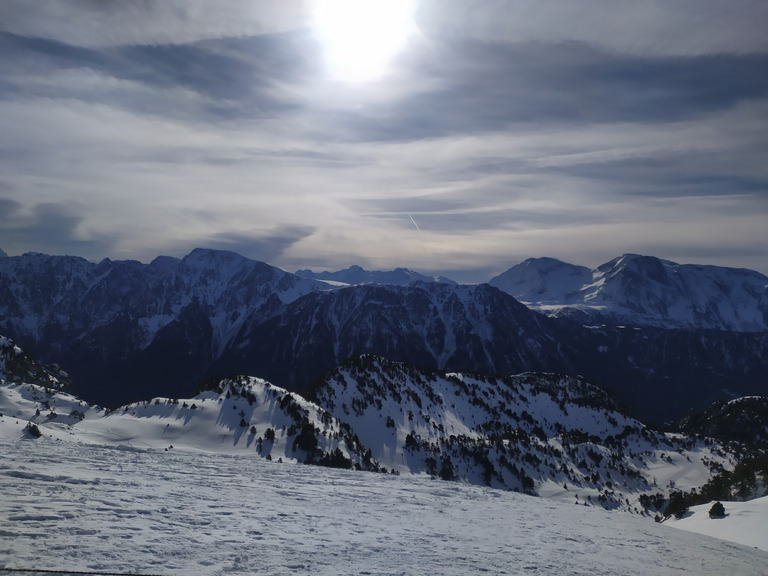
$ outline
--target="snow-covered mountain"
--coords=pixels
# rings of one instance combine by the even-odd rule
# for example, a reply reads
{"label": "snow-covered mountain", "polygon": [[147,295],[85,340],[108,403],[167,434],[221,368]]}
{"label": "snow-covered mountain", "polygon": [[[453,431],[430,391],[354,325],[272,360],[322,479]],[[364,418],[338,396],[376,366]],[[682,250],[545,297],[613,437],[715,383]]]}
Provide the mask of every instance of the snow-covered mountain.
{"label": "snow-covered mountain", "polygon": [[427,276],[405,268],[397,268],[391,271],[368,271],[357,265],[354,265],[346,269],[334,272],[325,271],[321,272],[314,272],[308,269],[296,271],[295,275],[305,278],[349,285],[375,284],[384,285],[396,285],[403,286],[418,282],[433,282],[457,284],[452,280],[443,276]]}
{"label": "snow-covered mountain", "polygon": [[301,278],[261,262],[253,261],[231,252],[196,249],[183,259],[159,257],[148,264],[132,261],[103,261],[97,264],[76,257],[33,254],[0,259],[0,324],[2,330],[39,358],[65,366],[81,394],[99,403],[118,403],[155,394],[158,386],[162,394],[187,393],[250,316],[266,318],[297,298],[312,291],[330,289],[327,284]]}
{"label": "snow-covered mountain", "polygon": [[68,374],[56,366],[43,366],[39,364],[27,354],[9,338],[0,335],[0,379],[10,383],[28,383],[37,385],[46,389],[65,390],[71,385]]}
{"label": "snow-covered mountain", "polygon": [[288,388],[300,390],[344,360],[362,354],[372,354],[434,368],[504,374],[518,371],[556,369],[568,371],[568,360],[563,351],[569,344],[558,342],[558,329],[552,321],[529,310],[511,297],[487,285],[463,286],[434,283],[419,283],[409,286],[353,286],[326,292],[309,294],[286,307],[283,313],[264,321],[254,317],[244,325],[233,345],[227,348],[211,370],[222,374],[237,371],[261,375]]}
{"label": "snow-covered mountain", "polygon": [[721,444],[655,432],[629,416],[614,397],[583,380],[555,374],[532,373],[502,378],[424,370],[366,355],[335,369],[313,388],[309,397],[348,425],[384,466],[499,487],[568,500],[584,505],[595,505],[652,515],[660,510],[649,510],[639,502],[642,494],[668,495],[671,490],[699,484],[721,466],[732,466]]}
{"label": "snow-covered mountain", "polygon": [[[681,417],[691,408],[701,408],[718,399],[767,394],[768,333],[643,326],[641,330],[597,322],[593,316],[581,322],[561,317],[547,318],[489,284],[469,286],[438,282],[415,282],[404,286],[371,284],[348,286],[303,278],[232,253],[198,249],[182,259],[161,257],[148,264],[130,261],[91,263],[79,258],[36,254],[0,258],[0,330],[45,364],[59,364],[72,378],[73,390],[89,402],[112,406],[157,396],[188,397],[203,378],[234,373],[257,374],[284,388],[299,391],[348,358],[361,354],[374,354],[431,368],[501,375],[529,371],[549,371],[581,376],[618,394],[631,408],[634,415],[654,424]],[[561,273],[563,285],[575,286],[583,271]]]}
{"label": "snow-covered mountain", "polygon": [[723,441],[736,441],[755,448],[768,449],[768,396],[749,396],[726,401],[716,401],[704,410],[687,414],[680,424],[680,430],[688,434],[698,434],[717,438]]}
{"label": "snow-covered mountain", "polygon": [[549,258],[528,259],[492,279],[490,283],[535,309],[551,315],[569,316],[586,323],[624,324],[634,326],[651,326],[675,329],[708,329],[747,332],[768,331],[768,277],[750,270],[698,265],[683,265],[649,256],[626,254],[591,270]]}

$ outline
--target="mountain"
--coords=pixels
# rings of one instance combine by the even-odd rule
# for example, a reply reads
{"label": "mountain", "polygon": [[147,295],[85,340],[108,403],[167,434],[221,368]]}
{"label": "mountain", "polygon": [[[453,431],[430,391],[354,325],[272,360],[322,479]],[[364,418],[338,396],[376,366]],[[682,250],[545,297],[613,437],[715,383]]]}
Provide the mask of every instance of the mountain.
{"label": "mountain", "polygon": [[66,367],[79,393],[95,402],[113,405],[153,395],[156,391],[177,395],[191,392],[196,382],[249,316],[268,317],[284,305],[311,291],[329,289],[327,284],[300,278],[264,263],[251,260],[230,252],[196,249],[182,260],[161,256],[149,264],[132,261],[103,261],[97,264],[76,257],[33,254],[0,259],[0,328],[37,357]]}
{"label": "mountain", "polygon": [[0,379],[12,383],[28,383],[36,385],[48,390],[66,390],[72,386],[68,374],[56,366],[44,366],[39,364],[19,347],[11,339],[0,335]]}
{"label": "mountain", "polygon": [[405,286],[417,282],[433,282],[457,284],[453,281],[443,276],[427,276],[405,268],[397,268],[391,271],[367,271],[356,264],[346,269],[334,272],[325,271],[316,273],[308,269],[296,271],[296,275],[303,278],[311,279],[350,285],[372,284]]}
{"label": "mountain", "polygon": [[683,433],[704,435],[715,438],[723,442],[738,442],[752,449],[768,450],[768,396],[748,396],[726,401],[717,401],[704,410],[690,413],[681,421],[679,428]]}
{"label": "mountain", "polygon": [[569,264],[553,258],[530,258],[490,280],[489,284],[496,287],[528,305],[542,306],[548,304],[558,305],[569,304],[574,304],[580,301],[580,292],[584,286],[591,283],[593,278],[592,271],[586,267]]}
{"label": "mountain", "polygon": [[568,316],[585,323],[657,327],[671,329],[707,329],[742,332],[763,332],[768,330],[768,277],[750,270],[698,265],[683,265],[649,256],[626,254],[591,270],[549,258],[528,259],[488,282],[535,309],[554,316]]}
{"label": "mountain", "polygon": [[550,371],[583,376],[621,397],[638,417],[657,424],[680,418],[690,407],[702,408],[718,399],[767,394],[764,375],[768,372],[768,333],[738,333],[723,331],[664,330],[659,328],[587,327],[566,318],[548,318],[527,308],[513,298],[490,285],[459,286],[431,283],[406,286],[357,286],[305,295],[265,321],[252,316],[210,369],[210,375],[237,372],[258,374],[289,389],[300,390],[347,358],[368,353],[431,368],[501,375],[526,371]]}
{"label": "mountain", "polygon": [[426,370],[372,356],[363,356],[341,365],[316,384],[309,393],[309,398],[349,425],[382,465],[454,479],[595,505],[649,514],[659,512],[660,504],[653,506],[643,495],[658,494],[659,503],[672,491],[692,481],[701,484],[723,464],[729,466],[717,453],[723,446],[708,441],[656,432],[631,417],[616,398],[584,380],[551,373],[530,373],[500,378]]}
{"label": "mountain", "polygon": [[234,371],[259,374],[290,389],[301,390],[325,372],[350,357],[368,353],[441,369],[502,373],[524,370],[542,370],[554,364],[562,368],[566,364],[556,337],[556,328],[550,320],[529,310],[514,299],[487,285],[465,286],[431,283],[419,283],[408,286],[354,286],[327,292],[309,294],[286,307],[282,313],[264,321],[254,316],[242,328],[237,337],[212,366],[211,373],[225,374]]}

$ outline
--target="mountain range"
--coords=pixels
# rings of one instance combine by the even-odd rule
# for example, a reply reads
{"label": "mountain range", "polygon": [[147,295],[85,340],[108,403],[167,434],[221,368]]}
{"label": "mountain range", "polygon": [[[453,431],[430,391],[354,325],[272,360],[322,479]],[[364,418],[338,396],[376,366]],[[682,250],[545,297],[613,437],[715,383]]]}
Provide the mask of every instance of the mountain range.
{"label": "mountain range", "polygon": [[334,272],[325,271],[316,273],[308,269],[298,270],[295,274],[300,277],[347,285],[378,284],[399,285],[403,286],[418,282],[437,282],[455,284],[457,283],[443,276],[427,276],[405,268],[397,268],[391,271],[368,271],[359,266],[355,265],[346,269]]}
{"label": "mountain range", "polygon": [[159,257],[148,264],[132,261],[90,262],[77,257],[34,254],[0,258],[0,330],[45,364],[56,364],[71,377],[72,390],[89,402],[113,407],[156,396],[188,397],[204,379],[238,372],[262,377],[287,390],[302,391],[349,358],[369,353],[429,369],[483,374],[498,377],[529,371],[546,371],[582,377],[616,394],[637,418],[656,423],[679,418],[689,410],[743,395],[767,395],[766,277],[755,272],[703,266],[680,266],[654,258],[626,255],[591,271],[549,259],[528,260],[483,285],[461,285],[399,269],[391,273],[368,272],[354,267],[325,279],[306,271],[296,275],[230,252],[196,249],[184,258]]}

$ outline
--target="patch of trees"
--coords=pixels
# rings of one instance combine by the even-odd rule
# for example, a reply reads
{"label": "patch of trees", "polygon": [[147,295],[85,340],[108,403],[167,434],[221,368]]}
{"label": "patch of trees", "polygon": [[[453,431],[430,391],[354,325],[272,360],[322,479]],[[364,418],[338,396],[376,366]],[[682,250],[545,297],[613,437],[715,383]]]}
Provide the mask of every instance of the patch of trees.
{"label": "patch of trees", "polygon": [[315,452],[318,447],[318,440],[316,436],[316,428],[308,421],[304,421],[301,426],[301,430],[294,440],[293,445],[294,450],[299,449],[305,452],[309,460],[314,460]]}
{"label": "patch of trees", "polygon": [[342,451],[337,447],[332,453],[324,453],[321,458],[315,462],[317,465],[331,468],[350,469],[353,467],[352,460],[346,457]]}
{"label": "patch of trees", "polygon": [[698,491],[685,492],[679,491],[671,494],[669,503],[665,509],[664,516],[668,517],[674,515],[679,518],[683,516],[690,506],[702,504],[717,500],[731,500],[735,498],[746,499],[754,495],[757,485],[757,475],[761,476],[764,483],[768,482],[768,456],[766,454],[738,463],[732,472],[725,470],[713,477]]}

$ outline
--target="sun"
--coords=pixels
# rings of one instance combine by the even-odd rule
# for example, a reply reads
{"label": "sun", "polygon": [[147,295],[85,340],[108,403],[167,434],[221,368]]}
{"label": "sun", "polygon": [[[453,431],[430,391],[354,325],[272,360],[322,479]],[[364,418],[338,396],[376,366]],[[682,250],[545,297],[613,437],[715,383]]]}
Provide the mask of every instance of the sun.
{"label": "sun", "polygon": [[412,0],[316,0],[313,4],[315,28],[322,44],[330,76],[335,79],[350,82],[360,82],[377,78],[385,72],[391,60],[404,45],[414,28]]}

